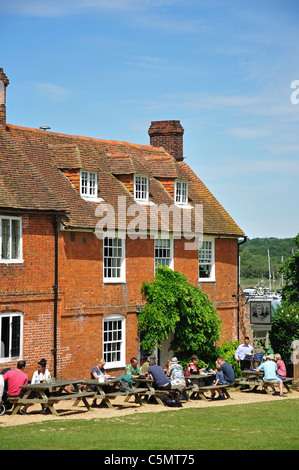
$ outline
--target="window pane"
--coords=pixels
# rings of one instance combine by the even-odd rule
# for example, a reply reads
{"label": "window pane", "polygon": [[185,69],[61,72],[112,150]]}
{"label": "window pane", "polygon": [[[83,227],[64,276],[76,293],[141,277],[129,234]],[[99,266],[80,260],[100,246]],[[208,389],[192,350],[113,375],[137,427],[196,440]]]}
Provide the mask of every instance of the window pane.
{"label": "window pane", "polygon": [[123,255],[122,240],[117,238],[110,238],[106,237],[104,240],[104,261],[103,259],[104,267],[104,278],[117,279],[121,279],[121,271],[123,260]]}
{"label": "window pane", "polygon": [[21,323],[20,319],[21,320],[20,316],[13,316],[12,319],[12,336],[11,353],[11,357],[18,357],[20,354],[20,335],[21,329],[20,331]]}
{"label": "window pane", "polygon": [[14,315],[6,315],[0,316],[0,358],[14,359],[19,357],[21,353],[21,315],[12,314]]}
{"label": "window pane", "polygon": [[187,204],[188,200],[188,182],[180,181],[176,181],[175,184],[175,190],[176,188],[175,195],[175,202],[181,204]]}
{"label": "window pane", "polygon": [[9,342],[10,334],[9,336],[10,324],[10,318],[8,317],[2,317],[1,320],[1,358],[4,358],[9,357]]}
{"label": "window pane", "polygon": [[135,176],[135,185],[134,189],[135,193],[135,198],[136,200],[147,201],[148,199],[148,177],[146,176]]}
{"label": "window pane", "polygon": [[171,243],[170,239],[156,239],[155,242],[155,269],[158,265],[165,266],[170,266],[171,262]]}
{"label": "window pane", "polygon": [[104,345],[103,343],[104,358],[108,363],[121,361],[121,357],[122,341],[123,341],[122,334],[122,328],[123,320],[105,320],[104,323],[104,331],[109,330],[108,338],[104,333]]}
{"label": "window pane", "polygon": [[212,241],[203,241],[201,249],[199,251],[199,277],[202,278],[206,278],[210,277],[213,261],[213,245]]}
{"label": "window pane", "polygon": [[81,191],[83,195],[86,195],[87,193],[87,185],[88,187],[87,176],[88,178],[87,172],[82,172],[81,175]]}
{"label": "window pane", "polygon": [[5,259],[9,259],[10,257],[10,220],[8,219],[2,219],[2,258]]}
{"label": "window pane", "polygon": [[20,258],[20,221],[18,220],[12,220],[12,234],[11,247],[12,251],[11,256],[12,259],[16,259]]}

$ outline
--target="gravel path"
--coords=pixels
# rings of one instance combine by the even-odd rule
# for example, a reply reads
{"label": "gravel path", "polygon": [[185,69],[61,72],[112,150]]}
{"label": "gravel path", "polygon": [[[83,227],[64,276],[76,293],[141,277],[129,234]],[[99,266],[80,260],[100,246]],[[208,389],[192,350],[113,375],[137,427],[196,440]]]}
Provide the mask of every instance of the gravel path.
{"label": "gravel path", "polygon": [[[55,407],[59,414],[59,417],[52,414],[43,415],[40,413],[41,405],[34,405],[29,408],[27,415],[17,415],[11,416],[10,411],[6,412],[3,416],[0,416],[0,427],[14,426],[23,424],[36,423],[43,423],[55,420],[88,419],[97,419],[119,417],[131,414],[153,412],[181,410],[182,408],[170,408],[163,405],[147,404],[141,406],[135,403],[132,397],[129,403],[124,403],[123,397],[118,397],[113,402],[113,409],[99,407],[95,408],[88,412],[82,402],[76,407],[72,407],[72,400],[67,400],[56,405]],[[192,400],[183,403],[183,409],[190,408],[202,408],[222,406],[233,406],[237,404],[243,404],[261,402],[275,401],[279,402],[289,399],[299,399],[299,391],[293,390],[292,393],[286,393],[282,399],[279,395],[269,395],[264,392],[237,391],[233,390],[230,393],[232,399],[207,401],[199,399]]]}

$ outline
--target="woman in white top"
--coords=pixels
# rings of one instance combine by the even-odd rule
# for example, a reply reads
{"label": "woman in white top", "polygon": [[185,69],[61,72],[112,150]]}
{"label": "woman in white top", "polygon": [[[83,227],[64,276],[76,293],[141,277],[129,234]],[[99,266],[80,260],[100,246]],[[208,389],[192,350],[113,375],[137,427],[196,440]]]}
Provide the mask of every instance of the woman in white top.
{"label": "woman in white top", "polygon": [[[35,371],[32,377],[31,384],[37,384],[49,381],[51,378],[50,372],[49,371],[46,367],[47,361],[43,357],[38,363],[38,367],[37,371]],[[20,412],[22,414],[27,414],[27,410],[30,405],[31,407],[31,404],[26,404]],[[46,414],[47,405],[43,404],[42,405],[41,404],[42,408],[41,414]],[[45,389],[44,393],[47,394],[47,392]]]}
{"label": "woman in white top", "polygon": [[46,363],[47,363],[46,359],[41,359],[38,363],[38,370],[34,372],[31,382],[31,384],[36,384],[49,381],[52,378],[48,369],[46,369]]}

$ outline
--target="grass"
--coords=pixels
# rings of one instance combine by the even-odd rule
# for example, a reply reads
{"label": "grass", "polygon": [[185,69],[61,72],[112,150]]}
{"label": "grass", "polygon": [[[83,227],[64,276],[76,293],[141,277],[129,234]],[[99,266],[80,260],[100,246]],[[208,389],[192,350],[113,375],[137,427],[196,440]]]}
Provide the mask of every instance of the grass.
{"label": "grass", "polygon": [[213,449],[242,450],[299,450],[299,411],[298,400],[293,399],[262,403],[195,409],[182,409],[164,412],[141,413],[108,419],[80,420],[67,420],[59,419],[54,421],[10,427],[0,428],[0,450],[148,450],[209,450]]}

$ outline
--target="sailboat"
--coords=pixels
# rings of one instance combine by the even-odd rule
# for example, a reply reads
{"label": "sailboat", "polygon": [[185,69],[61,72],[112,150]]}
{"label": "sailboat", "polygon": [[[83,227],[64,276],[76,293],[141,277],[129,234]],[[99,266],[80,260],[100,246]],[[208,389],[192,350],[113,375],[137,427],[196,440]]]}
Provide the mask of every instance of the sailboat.
{"label": "sailboat", "polygon": [[273,301],[277,302],[281,302],[281,296],[279,293],[272,291],[271,280],[271,272],[270,255],[270,251],[268,248],[268,258],[269,280],[269,287],[265,286],[264,280],[259,281],[253,288],[248,288],[243,290],[244,295],[250,300],[265,300],[273,302]]}

